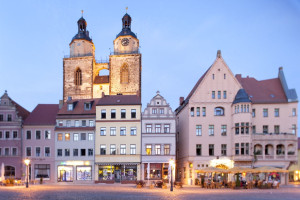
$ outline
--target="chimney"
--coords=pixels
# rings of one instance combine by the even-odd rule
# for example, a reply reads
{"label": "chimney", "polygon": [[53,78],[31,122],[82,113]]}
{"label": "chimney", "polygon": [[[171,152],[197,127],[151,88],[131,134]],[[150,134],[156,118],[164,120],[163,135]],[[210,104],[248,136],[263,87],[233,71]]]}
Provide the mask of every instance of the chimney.
{"label": "chimney", "polygon": [[221,56],[221,50],[218,50],[217,53],[217,58],[220,58]]}
{"label": "chimney", "polygon": [[184,97],[180,97],[179,100],[179,105],[181,105],[183,103],[184,99]]}
{"label": "chimney", "polygon": [[71,95],[70,97],[69,95],[67,101],[71,101],[72,99]]}
{"label": "chimney", "polygon": [[102,98],[106,95],[105,94],[103,91],[102,94],[101,98]]}
{"label": "chimney", "polygon": [[61,109],[63,105],[63,100],[59,100],[59,109]]}
{"label": "chimney", "polygon": [[240,74],[236,74],[236,76],[234,76],[238,79],[241,79],[242,77],[242,75]]}

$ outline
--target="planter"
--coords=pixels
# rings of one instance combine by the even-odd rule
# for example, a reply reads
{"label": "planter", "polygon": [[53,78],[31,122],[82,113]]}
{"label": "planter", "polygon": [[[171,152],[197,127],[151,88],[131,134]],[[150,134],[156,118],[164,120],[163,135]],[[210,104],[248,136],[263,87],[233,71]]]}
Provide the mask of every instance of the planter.
{"label": "planter", "polygon": [[167,187],[168,186],[164,185],[163,184],[162,189],[167,189]]}
{"label": "planter", "polygon": [[138,185],[135,187],[139,188],[142,188],[142,185]]}

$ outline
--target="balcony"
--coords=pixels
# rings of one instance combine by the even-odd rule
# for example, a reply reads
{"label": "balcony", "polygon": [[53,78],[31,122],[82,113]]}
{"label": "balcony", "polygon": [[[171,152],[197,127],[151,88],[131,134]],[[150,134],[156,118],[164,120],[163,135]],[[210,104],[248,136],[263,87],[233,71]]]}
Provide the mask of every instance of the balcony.
{"label": "balcony", "polygon": [[290,133],[253,133],[252,136],[253,140],[262,140],[260,139],[267,140],[265,139],[270,140],[297,140],[297,135]]}
{"label": "balcony", "polygon": [[115,52],[110,52],[110,55],[119,55],[134,54],[139,54],[140,53],[138,49],[137,51],[122,51],[118,52],[114,51]]}

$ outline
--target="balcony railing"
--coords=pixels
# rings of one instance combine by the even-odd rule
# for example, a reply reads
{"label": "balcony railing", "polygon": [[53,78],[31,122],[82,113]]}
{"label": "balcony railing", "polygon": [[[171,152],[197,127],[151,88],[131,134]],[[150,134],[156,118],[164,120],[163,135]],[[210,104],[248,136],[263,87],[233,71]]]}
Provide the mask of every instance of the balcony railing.
{"label": "balcony railing", "polygon": [[93,54],[91,53],[86,53],[88,54],[84,54],[70,55],[64,55],[64,58],[69,58],[78,57],[82,57],[93,56]]}
{"label": "balcony railing", "polygon": [[117,52],[115,51],[110,53],[110,55],[119,55],[134,54],[139,54],[140,53],[138,49],[137,51],[123,51]]}

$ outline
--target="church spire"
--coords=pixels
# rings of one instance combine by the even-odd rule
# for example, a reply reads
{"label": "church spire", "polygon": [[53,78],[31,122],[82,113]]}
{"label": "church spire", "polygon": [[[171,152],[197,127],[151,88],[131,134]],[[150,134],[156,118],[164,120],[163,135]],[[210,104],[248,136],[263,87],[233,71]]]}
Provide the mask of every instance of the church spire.
{"label": "church spire", "polygon": [[85,19],[83,17],[83,10],[81,11],[82,15],[81,18],[77,21],[78,29],[78,33],[72,38],[72,42],[75,39],[84,39],[89,41],[93,41],[92,40],[89,36],[89,31],[87,31],[87,23]]}
{"label": "church spire", "polygon": [[126,10],[126,14],[123,16],[122,21],[122,31],[118,34],[116,38],[120,37],[118,36],[123,36],[130,35],[136,38],[138,37],[131,31],[131,23],[132,19],[128,13],[127,12],[127,8]]}

